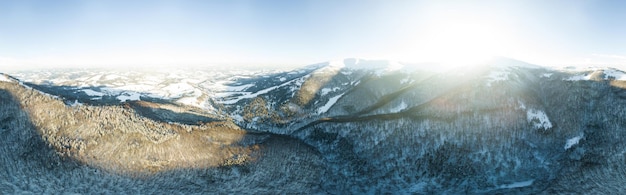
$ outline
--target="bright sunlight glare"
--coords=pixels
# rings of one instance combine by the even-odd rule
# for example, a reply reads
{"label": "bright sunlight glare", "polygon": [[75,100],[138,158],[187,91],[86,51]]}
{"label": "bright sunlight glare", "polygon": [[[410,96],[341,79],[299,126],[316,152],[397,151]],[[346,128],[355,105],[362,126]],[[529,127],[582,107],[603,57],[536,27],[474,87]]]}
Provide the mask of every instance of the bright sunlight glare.
{"label": "bright sunlight glare", "polygon": [[450,14],[443,16],[435,17],[426,25],[426,28],[415,30],[418,32],[414,37],[408,38],[407,46],[410,55],[414,61],[429,61],[438,62],[448,66],[462,66],[473,65],[489,59],[495,56],[504,56],[509,54],[515,46],[514,36],[512,32],[508,32],[506,28],[495,18],[485,18],[475,17],[458,14]]}

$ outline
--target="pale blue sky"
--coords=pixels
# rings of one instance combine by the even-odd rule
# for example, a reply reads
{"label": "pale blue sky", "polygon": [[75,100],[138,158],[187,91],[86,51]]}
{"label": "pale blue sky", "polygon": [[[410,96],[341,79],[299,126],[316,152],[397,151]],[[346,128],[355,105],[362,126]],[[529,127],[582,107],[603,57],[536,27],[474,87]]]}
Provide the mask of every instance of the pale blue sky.
{"label": "pale blue sky", "polygon": [[0,0],[0,66],[37,65],[51,66],[56,65],[90,66],[99,65],[172,64],[307,64],[347,57],[382,58],[416,62],[452,58],[464,59],[469,55],[493,54],[543,64],[596,63],[626,63],[626,1],[595,1],[591,0],[547,1],[359,1],[312,0],[306,1],[200,1],[149,0],[139,1],[76,1],[62,0],[54,1]]}

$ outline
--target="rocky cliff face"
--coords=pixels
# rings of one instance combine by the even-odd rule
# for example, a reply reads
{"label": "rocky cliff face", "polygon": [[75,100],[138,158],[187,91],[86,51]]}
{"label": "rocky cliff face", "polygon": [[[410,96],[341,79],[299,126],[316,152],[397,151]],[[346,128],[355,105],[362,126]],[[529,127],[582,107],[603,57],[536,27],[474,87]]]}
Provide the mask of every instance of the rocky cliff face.
{"label": "rocky cliff face", "polygon": [[[203,94],[190,93],[177,99],[157,98],[135,90],[141,100],[105,106],[67,106],[59,102],[89,103],[95,97],[67,95],[87,88],[49,85],[32,83],[31,87],[61,96],[60,99],[35,100],[15,83],[3,83],[6,94],[12,94],[15,105],[4,120],[20,120],[27,115],[33,122],[32,129],[39,133],[40,143],[46,143],[58,152],[82,147],[84,151],[68,155],[77,162],[101,169],[115,163],[112,179],[121,170],[150,170],[159,174],[166,172],[193,174],[195,181],[207,176],[223,178],[221,185],[237,185],[241,182],[263,192],[356,193],[488,193],[621,193],[624,174],[624,146],[626,106],[626,73],[608,67],[578,70],[544,68],[509,59],[498,59],[479,66],[453,69],[446,72],[435,72],[391,62],[349,59],[341,61],[318,64],[291,71],[242,76],[230,75],[228,82],[216,86],[214,81],[203,81],[193,87]],[[117,149],[115,153],[135,151],[126,147],[109,146],[132,143],[131,134],[156,149],[137,150],[134,158],[120,158],[141,161],[157,160],[161,168],[149,169],[144,165],[132,168],[132,160],[109,162],[84,160],[89,156],[108,159],[115,156],[96,151]],[[98,125],[107,127],[101,115],[80,120],[85,124],[51,127],[50,116],[65,117],[63,121],[71,121],[95,110],[109,110],[122,126],[96,131]],[[52,131],[68,132],[64,136],[71,140],[80,140],[85,146],[65,148],[57,138],[50,139]],[[58,114],[47,114],[35,105],[56,105]],[[191,107],[179,103],[186,97],[199,97]],[[222,169],[246,171],[235,179],[232,172],[214,172]],[[278,187],[276,180],[289,184],[290,188]],[[204,159],[202,166],[188,159]],[[180,158],[170,153],[182,152]],[[96,140],[97,144],[89,145],[91,140]],[[110,138],[97,140],[97,136]],[[276,170],[281,174],[267,173]]]}

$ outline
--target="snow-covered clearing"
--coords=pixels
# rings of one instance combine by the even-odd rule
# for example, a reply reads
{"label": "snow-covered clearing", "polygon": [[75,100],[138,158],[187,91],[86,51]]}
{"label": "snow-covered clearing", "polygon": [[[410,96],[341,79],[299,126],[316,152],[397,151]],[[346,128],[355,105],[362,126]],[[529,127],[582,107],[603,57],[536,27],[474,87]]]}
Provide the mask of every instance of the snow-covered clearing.
{"label": "snow-covered clearing", "polygon": [[552,128],[552,124],[549,119],[547,115],[543,111],[539,110],[529,109],[527,111],[527,120],[529,123],[533,123],[534,127],[538,129],[540,128],[547,129]]}
{"label": "snow-covered clearing", "polygon": [[581,135],[574,137],[567,140],[565,145],[564,148],[566,150],[579,143],[579,141],[584,137]]}
{"label": "snow-covered clearing", "polygon": [[340,98],[344,95],[343,93],[341,94],[336,96],[329,99],[327,103],[323,106],[319,108],[318,109],[317,113],[320,114],[327,112],[338,100]]}

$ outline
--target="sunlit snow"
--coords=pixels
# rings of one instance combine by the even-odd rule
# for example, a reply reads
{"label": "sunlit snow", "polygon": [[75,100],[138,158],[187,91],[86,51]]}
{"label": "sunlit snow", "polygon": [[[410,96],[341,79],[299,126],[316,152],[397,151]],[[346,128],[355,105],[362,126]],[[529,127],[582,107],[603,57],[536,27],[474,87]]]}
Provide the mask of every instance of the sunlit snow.
{"label": "sunlit snow", "polygon": [[340,98],[345,94],[341,94],[334,97],[330,98],[326,104],[318,109],[317,113],[319,114],[327,112],[338,100]]}
{"label": "sunlit snow", "polygon": [[13,82],[13,81],[4,75],[0,75],[0,81],[9,82]]}

